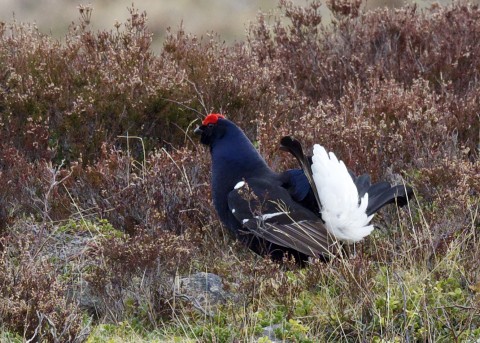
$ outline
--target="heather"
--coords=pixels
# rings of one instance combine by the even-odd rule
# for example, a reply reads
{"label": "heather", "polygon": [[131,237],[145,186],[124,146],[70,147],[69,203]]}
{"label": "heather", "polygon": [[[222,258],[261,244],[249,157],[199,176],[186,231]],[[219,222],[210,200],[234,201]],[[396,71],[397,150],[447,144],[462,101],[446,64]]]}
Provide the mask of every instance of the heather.
{"label": "heather", "polygon": [[[359,1],[328,1],[335,20],[324,25],[318,1],[299,6],[281,0],[278,15],[260,14],[249,28],[247,41],[226,45],[215,32],[199,38],[180,29],[168,31],[160,53],[153,54],[147,15],[132,7],[129,20],[106,31],[90,31],[91,7],[79,6],[79,18],[62,41],[39,33],[33,24],[0,23],[0,340],[62,342],[145,341],[268,342],[261,328],[274,325],[277,339],[292,342],[338,341],[411,342],[474,342],[480,338],[480,216],[480,83],[480,9],[474,5],[458,3],[421,10],[412,5],[393,10],[386,9],[364,12]],[[415,197],[404,209],[387,208],[373,220],[378,229],[357,247],[353,256],[299,268],[290,260],[281,265],[254,255],[231,238],[220,224],[210,200],[208,151],[199,145],[192,131],[205,114],[221,111],[242,127],[275,170],[297,166],[291,157],[277,149],[281,136],[292,134],[308,146],[318,142],[335,152],[356,173],[369,172],[373,178],[407,183],[415,189]],[[193,302],[174,287],[179,277],[205,271],[218,274],[233,297],[213,308]]]}

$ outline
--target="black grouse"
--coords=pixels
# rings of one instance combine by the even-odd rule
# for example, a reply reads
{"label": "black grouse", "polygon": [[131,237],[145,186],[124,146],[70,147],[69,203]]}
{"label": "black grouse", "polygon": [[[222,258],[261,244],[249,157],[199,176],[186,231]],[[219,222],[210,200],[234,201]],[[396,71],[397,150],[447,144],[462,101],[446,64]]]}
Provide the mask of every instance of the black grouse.
{"label": "black grouse", "polygon": [[375,212],[387,204],[405,205],[412,193],[411,189],[403,185],[392,186],[387,182],[380,182],[372,185],[368,174],[357,177],[345,167],[344,163],[338,160],[332,152],[328,153],[321,145],[314,145],[313,157],[305,156],[298,141],[288,136],[281,139],[281,149],[292,153],[299,161],[302,169],[288,170],[282,173],[273,172],[240,128],[220,114],[209,114],[194,132],[200,136],[201,143],[209,147],[212,160],[212,194],[214,205],[223,224],[238,238],[258,254],[269,255],[273,258],[279,260],[286,254],[293,256],[300,262],[307,260],[309,256],[319,258],[326,258],[338,252],[339,243],[354,243],[369,235],[373,228],[370,222]]}

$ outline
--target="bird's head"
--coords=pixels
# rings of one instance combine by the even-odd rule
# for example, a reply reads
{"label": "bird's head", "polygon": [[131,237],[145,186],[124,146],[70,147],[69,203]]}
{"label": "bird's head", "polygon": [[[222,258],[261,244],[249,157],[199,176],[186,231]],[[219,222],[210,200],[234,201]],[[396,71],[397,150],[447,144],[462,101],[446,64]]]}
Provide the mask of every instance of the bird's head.
{"label": "bird's head", "polygon": [[230,163],[234,161],[243,168],[241,172],[258,170],[258,168],[264,169],[268,169],[266,163],[255,148],[251,142],[240,128],[235,124],[220,114],[209,114],[204,119],[201,125],[194,130],[195,134],[200,135],[200,139],[201,143],[209,147],[212,157],[213,164],[217,166],[226,166],[226,172],[231,172]]}
{"label": "bird's head", "polygon": [[228,122],[223,115],[219,114],[208,114],[202,122],[202,124],[194,130],[194,133],[201,136],[200,140],[202,144],[206,145],[211,146],[213,142],[217,139],[221,138],[225,133],[226,125]]}

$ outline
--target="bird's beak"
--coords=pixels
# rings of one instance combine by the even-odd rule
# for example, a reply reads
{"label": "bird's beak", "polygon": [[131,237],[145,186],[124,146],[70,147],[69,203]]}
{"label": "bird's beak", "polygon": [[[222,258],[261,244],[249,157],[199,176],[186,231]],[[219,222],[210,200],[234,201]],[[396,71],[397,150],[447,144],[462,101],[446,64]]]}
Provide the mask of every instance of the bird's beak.
{"label": "bird's beak", "polygon": [[200,126],[198,127],[194,130],[194,134],[201,135],[202,135],[203,131],[203,128],[202,130]]}

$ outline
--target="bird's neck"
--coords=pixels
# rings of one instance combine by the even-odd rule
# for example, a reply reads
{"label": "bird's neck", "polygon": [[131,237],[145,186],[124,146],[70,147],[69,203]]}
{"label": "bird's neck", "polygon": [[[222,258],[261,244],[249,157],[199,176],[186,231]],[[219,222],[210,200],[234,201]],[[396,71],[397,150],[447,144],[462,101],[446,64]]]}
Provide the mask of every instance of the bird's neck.
{"label": "bird's neck", "polygon": [[223,142],[219,142],[211,146],[212,166],[212,193],[215,206],[222,220],[228,227],[231,214],[228,208],[228,195],[239,181],[248,180],[253,177],[272,177],[276,175],[268,166],[262,157],[244,134],[243,132],[235,133],[230,132],[230,136],[225,136]]}
{"label": "bird's neck", "polygon": [[214,180],[220,182],[233,184],[232,189],[235,184],[243,179],[247,179],[251,177],[273,173],[266,163],[253,146],[249,147],[240,146],[240,148],[230,150],[224,149],[220,149],[212,151],[212,175]]}
{"label": "bird's neck", "polygon": [[231,182],[237,182],[255,175],[259,175],[259,173],[273,173],[262,157],[250,141],[241,130],[231,129],[222,139],[211,146],[212,164],[212,172],[215,180],[231,180]]}
{"label": "bird's neck", "polygon": [[[222,222],[230,229],[236,227],[238,223],[228,208],[228,196],[238,182],[263,175],[269,175],[273,172],[259,156],[252,155],[248,159],[231,152],[227,155],[224,155],[223,152],[212,153],[212,192],[213,202]],[[240,230],[241,226],[235,229]]]}

